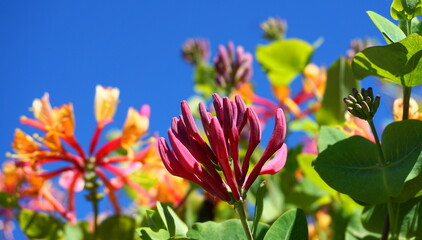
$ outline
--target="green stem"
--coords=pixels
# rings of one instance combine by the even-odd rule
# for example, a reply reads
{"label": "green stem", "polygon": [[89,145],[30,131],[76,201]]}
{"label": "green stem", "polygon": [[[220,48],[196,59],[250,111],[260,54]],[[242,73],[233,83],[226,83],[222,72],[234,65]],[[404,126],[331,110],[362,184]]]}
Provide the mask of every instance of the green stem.
{"label": "green stem", "polygon": [[403,85],[403,114],[402,118],[403,120],[407,120],[409,117],[409,104],[411,93],[412,88]]}
{"label": "green stem", "polygon": [[395,240],[398,239],[397,232],[397,225],[398,207],[396,210],[394,204],[390,198],[387,203],[389,219],[391,236],[391,240]]}
{"label": "green stem", "polygon": [[94,214],[94,224],[93,222],[94,228],[94,239],[96,238],[97,232],[98,220],[99,208],[98,203],[99,201],[97,200],[96,200],[92,201],[92,202]]}
{"label": "green stem", "polygon": [[411,34],[411,21],[413,20],[407,20],[406,23],[406,29],[407,35],[406,33],[407,36]]}
{"label": "green stem", "polygon": [[384,156],[381,145],[375,126],[372,120],[368,120],[368,125],[369,123],[372,132],[374,136],[376,143],[379,155],[379,164],[382,166],[386,165],[385,159]]}
{"label": "green stem", "polygon": [[239,201],[235,203],[235,208],[239,215],[244,230],[248,240],[253,240],[253,237],[247,220],[246,213],[244,206],[244,202],[243,201]]}

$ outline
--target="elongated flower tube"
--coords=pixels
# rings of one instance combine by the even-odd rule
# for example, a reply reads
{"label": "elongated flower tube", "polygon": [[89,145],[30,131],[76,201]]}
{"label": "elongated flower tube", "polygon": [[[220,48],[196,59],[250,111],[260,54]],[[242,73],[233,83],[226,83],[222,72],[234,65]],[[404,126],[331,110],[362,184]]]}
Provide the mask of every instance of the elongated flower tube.
{"label": "elongated flower tube", "polygon": [[[283,109],[277,109],[276,113],[274,130],[266,148],[254,167],[250,171],[250,161],[252,154],[261,140],[261,128],[258,117],[252,108],[246,106],[243,100],[237,95],[234,101],[226,97],[222,99],[219,95],[213,94],[213,101],[216,117],[207,111],[203,103],[199,103],[199,110],[204,131],[208,141],[202,137],[186,101],[181,102],[182,115],[178,118],[173,118],[171,128],[168,133],[171,149],[164,138],[159,139],[158,146],[161,157],[165,166],[171,174],[187,179],[198,184],[211,194],[220,199],[228,202],[244,200],[248,189],[260,174],[274,174],[284,167],[287,155],[287,147],[284,141],[286,133],[286,124]],[[245,156],[240,162],[239,144],[242,131],[248,131],[249,141]],[[269,160],[274,155],[273,159]]]}

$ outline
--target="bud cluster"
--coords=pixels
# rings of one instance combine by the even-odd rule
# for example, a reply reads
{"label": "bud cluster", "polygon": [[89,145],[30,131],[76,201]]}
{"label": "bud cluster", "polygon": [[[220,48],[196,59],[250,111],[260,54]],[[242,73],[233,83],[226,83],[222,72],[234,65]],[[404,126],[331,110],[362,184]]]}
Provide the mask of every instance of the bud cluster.
{"label": "bud cluster", "polygon": [[372,88],[368,88],[366,91],[363,87],[360,93],[357,89],[353,88],[352,90],[352,94],[348,95],[348,97],[343,99],[343,100],[347,106],[347,110],[353,115],[364,120],[368,120],[368,121],[372,120],[379,106],[380,102],[380,97],[378,94],[374,99]]}
{"label": "bud cluster", "polygon": [[190,39],[185,42],[182,47],[182,53],[183,59],[187,62],[191,64],[196,65],[200,64],[200,63],[208,60],[210,56],[210,50],[209,43],[206,39]]}
{"label": "bud cluster", "polygon": [[270,17],[264,22],[262,22],[260,26],[264,33],[263,32],[263,37],[266,39],[271,40],[275,40],[282,39],[287,29],[287,22],[277,17],[275,18]]}

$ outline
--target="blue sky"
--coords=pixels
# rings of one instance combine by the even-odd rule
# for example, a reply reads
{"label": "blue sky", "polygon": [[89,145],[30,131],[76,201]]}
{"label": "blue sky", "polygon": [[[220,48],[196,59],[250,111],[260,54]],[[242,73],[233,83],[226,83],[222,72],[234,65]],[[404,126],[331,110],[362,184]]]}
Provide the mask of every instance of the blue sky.
{"label": "blue sky", "polygon": [[[260,23],[271,16],[278,16],[288,21],[287,38],[300,38],[312,43],[323,36],[324,42],[314,55],[313,62],[328,66],[347,51],[350,40],[355,38],[376,37],[383,43],[381,36],[364,11],[371,10],[389,18],[390,1],[382,0],[324,1],[209,1],[191,0],[185,1],[0,1],[0,82],[2,90],[0,96],[0,153],[10,152],[14,129],[22,126],[18,120],[21,115],[33,116],[28,110],[33,100],[48,92],[54,107],[73,101],[76,117],[76,137],[87,146],[95,125],[93,102],[96,84],[117,87],[121,90],[121,99],[113,127],[122,127],[128,107],[138,108],[143,104],[150,104],[152,109],[151,131],[164,135],[169,127],[171,118],[180,114],[179,103],[194,94],[192,86],[192,68],[180,59],[180,45],[190,37],[201,37],[210,39],[213,58],[218,45],[232,41],[237,45],[243,45],[246,51],[254,53],[256,45],[267,43],[261,36]],[[255,61],[253,81],[259,94],[269,96],[268,81]]]}

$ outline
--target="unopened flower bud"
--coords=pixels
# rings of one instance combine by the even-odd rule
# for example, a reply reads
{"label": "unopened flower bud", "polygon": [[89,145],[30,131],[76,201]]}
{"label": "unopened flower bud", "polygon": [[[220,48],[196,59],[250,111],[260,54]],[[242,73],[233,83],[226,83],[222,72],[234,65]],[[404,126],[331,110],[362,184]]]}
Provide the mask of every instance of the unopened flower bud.
{"label": "unopened flower bud", "polygon": [[281,39],[284,37],[287,27],[287,22],[277,17],[273,18],[271,17],[266,20],[266,21],[261,23],[260,28],[264,31],[263,36],[265,38],[269,40],[276,40]]}
{"label": "unopened flower bud", "polygon": [[343,100],[347,106],[347,110],[353,115],[362,119],[367,120],[372,120],[379,106],[380,101],[380,97],[378,94],[374,99],[372,88],[366,89],[362,88],[360,93],[357,89],[353,88],[352,90],[352,94],[348,95],[348,97],[343,99]]}
{"label": "unopened flower bud", "polygon": [[198,65],[200,63],[208,60],[210,56],[209,43],[207,40],[203,39],[189,39],[183,44],[182,49],[182,55],[184,60],[189,63],[194,65]]}

